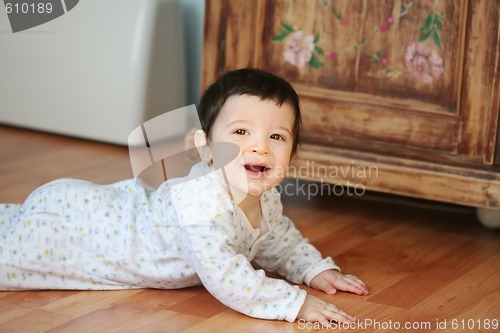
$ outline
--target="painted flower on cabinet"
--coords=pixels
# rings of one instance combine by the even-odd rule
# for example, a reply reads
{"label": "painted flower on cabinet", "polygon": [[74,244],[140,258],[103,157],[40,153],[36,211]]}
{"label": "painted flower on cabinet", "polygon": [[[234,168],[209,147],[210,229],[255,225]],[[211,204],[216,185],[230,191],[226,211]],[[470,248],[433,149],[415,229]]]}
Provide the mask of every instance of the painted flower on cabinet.
{"label": "painted flower on cabinet", "polygon": [[[382,50],[370,40],[374,39],[376,35],[390,33],[394,25],[411,12],[414,0],[403,0],[398,16],[389,15],[382,23],[369,30],[351,45],[344,45],[338,49],[328,50],[327,65],[334,66],[339,57],[351,52],[360,52],[361,56],[369,58],[374,66],[374,72],[376,76],[394,79],[406,75],[427,85],[439,78],[444,71],[444,61],[440,54],[444,48],[440,34],[443,29],[443,15],[437,11],[439,0],[432,0],[432,9],[426,16],[420,29],[420,38],[414,42],[410,40],[406,47],[404,59],[391,57],[391,50]],[[321,57],[325,55],[323,49],[318,45],[319,39],[319,32],[307,32],[301,29],[295,29],[289,24],[281,22],[282,32],[273,38],[273,42],[283,42],[284,46],[283,55],[283,61],[302,69],[307,63],[311,68],[316,69],[324,66]],[[340,12],[333,7],[333,2],[322,0],[321,5],[331,12],[340,24],[339,29],[347,29],[346,35],[351,39],[354,35],[351,26],[356,23],[349,20]],[[394,45],[398,48],[405,46]]]}
{"label": "painted flower on cabinet", "polygon": [[292,26],[281,22],[282,32],[273,38],[273,42],[283,42],[284,46],[283,57],[285,61],[297,67],[302,68],[306,63],[313,68],[318,68],[323,66],[324,64],[318,57],[324,54],[323,50],[317,46],[319,39],[319,34],[315,36],[306,33],[302,30],[295,30]]}
{"label": "painted flower on cabinet", "polygon": [[285,61],[300,68],[304,66],[305,64],[310,62],[314,51],[314,36],[305,34],[302,30],[291,32],[287,37],[284,42],[284,51],[283,55]]}
{"label": "painted flower on cabinet", "polygon": [[415,42],[408,46],[405,55],[405,65],[410,74],[414,77],[426,84],[430,83],[441,75],[444,71],[442,59],[436,51],[431,49],[428,45],[422,42]]}

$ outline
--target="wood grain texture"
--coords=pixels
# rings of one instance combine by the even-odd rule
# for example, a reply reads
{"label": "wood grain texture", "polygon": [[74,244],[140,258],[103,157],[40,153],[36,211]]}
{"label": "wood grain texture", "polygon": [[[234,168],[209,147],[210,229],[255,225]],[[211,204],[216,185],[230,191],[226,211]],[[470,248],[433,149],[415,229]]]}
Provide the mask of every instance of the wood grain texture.
{"label": "wood grain texture", "polygon": [[[406,110],[408,117],[400,117],[401,110],[396,110],[387,106],[375,105],[367,107],[370,96],[357,96],[357,101],[345,102],[337,102],[325,103],[323,98],[315,98],[303,93],[301,100],[301,107],[303,111],[303,137],[306,142],[323,144],[330,142],[336,145],[342,142],[359,145],[360,142],[365,142],[364,147],[388,146],[392,148],[393,155],[401,155],[400,147],[405,145],[429,151],[455,153],[458,136],[458,125],[455,118],[448,114],[436,114]],[[302,88],[299,92],[308,91]],[[336,133],[332,137],[329,133]]]}
{"label": "wood grain texture", "polygon": [[481,158],[484,163],[492,164],[494,157],[490,142],[495,142],[498,129],[498,108],[495,107],[498,90],[492,90],[499,87],[493,83],[498,79],[498,68],[500,60],[498,54],[500,39],[500,2],[496,0],[482,1],[470,1],[467,29],[467,42],[465,50],[464,81],[462,89],[461,126],[460,132],[462,137],[459,147],[460,154]]}
{"label": "wood grain texture", "polygon": [[[361,318],[362,328],[341,330],[345,332],[390,332],[395,330],[377,328],[366,324],[376,321],[382,326],[391,323],[430,324],[429,329],[403,330],[418,332],[500,332],[492,329],[479,329],[477,320],[483,325],[486,319],[500,319],[500,233],[482,228],[476,220],[472,210],[456,206],[440,206],[432,203],[369,195],[357,197],[319,195],[310,197],[300,189],[316,183],[298,183],[292,178],[285,183],[292,185],[284,197],[285,214],[294,220],[298,228],[324,255],[332,255],[345,272],[359,275],[368,285],[372,294],[364,298],[343,292],[331,297],[303,286],[311,293],[331,302]],[[0,292],[0,332],[166,332],[318,332],[298,323],[259,320],[247,317],[227,308],[216,300],[202,287],[175,290],[49,291]],[[127,148],[0,126],[0,202],[19,202],[36,186],[59,177],[83,178],[100,183],[107,183],[131,177]],[[475,329],[451,329],[452,320],[476,320]],[[447,320],[446,330],[437,329],[436,322]]]}
{"label": "wood grain texture", "polygon": [[[225,1],[207,1],[205,4],[205,10],[204,25],[203,52],[204,56],[202,57],[201,76],[202,83],[200,86],[201,93],[218,77],[221,75],[224,62],[224,51],[225,41],[219,37],[225,35],[226,26],[223,21],[215,21],[207,19],[211,15],[219,14],[217,15],[225,15],[224,9],[226,4]],[[210,44],[206,42],[210,40]],[[205,56],[209,54],[212,56]]]}
{"label": "wood grain texture", "polygon": [[[487,130],[492,133],[487,133],[487,137],[495,137],[495,127],[497,130],[496,140],[491,140],[487,141],[487,156],[489,157],[484,161],[488,164],[493,157],[493,163],[500,166],[500,28],[499,26],[496,41],[496,58],[494,61],[494,68],[492,69],[495,74],[492,85],[492,95],[490,108],[492,123],[497,122],[496,127],[492,126]],[[498,24],[500,25],[500,14],[499,12]],[[500,1],[497,2],[500,7]],[[500,12],[500,8],[497,10]]]}
{"label": "wood grain texture", "polygon": [[303,145],[300,153],[291,170],[290,176],[316,181],[322,181],[335,184],[349,184],[354,187],[358,183],[371,190],[395,194],[472,206],[496,209],[500,209],[500,174],[491,172],[431,163],[369,153],[322,147],[311,145]]}

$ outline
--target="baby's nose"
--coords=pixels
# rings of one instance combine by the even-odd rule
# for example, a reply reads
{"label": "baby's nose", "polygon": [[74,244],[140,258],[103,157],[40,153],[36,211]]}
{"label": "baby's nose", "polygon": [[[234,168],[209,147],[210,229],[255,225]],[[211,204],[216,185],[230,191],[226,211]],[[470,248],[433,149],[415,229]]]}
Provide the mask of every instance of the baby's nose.
{"label": "baby's nose", "polygon": [[269,154],[269,147],[267,141],[263,139],[258,139],[260,140],[256,140],[252,143],[251,150],[254,153],[265,154]]}

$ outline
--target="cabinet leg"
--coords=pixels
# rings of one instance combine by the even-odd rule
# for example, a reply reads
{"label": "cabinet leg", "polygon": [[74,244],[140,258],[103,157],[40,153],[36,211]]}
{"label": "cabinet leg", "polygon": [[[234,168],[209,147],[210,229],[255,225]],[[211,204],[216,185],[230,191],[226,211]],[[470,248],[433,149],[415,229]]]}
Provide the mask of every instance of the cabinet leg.
{"label": "cabinet leg", "polygon": [[500,228],[500,210],[489,209],[485,208],[476,208],[476,213],[477,217],[483,226],[492,229],[496,228]]}

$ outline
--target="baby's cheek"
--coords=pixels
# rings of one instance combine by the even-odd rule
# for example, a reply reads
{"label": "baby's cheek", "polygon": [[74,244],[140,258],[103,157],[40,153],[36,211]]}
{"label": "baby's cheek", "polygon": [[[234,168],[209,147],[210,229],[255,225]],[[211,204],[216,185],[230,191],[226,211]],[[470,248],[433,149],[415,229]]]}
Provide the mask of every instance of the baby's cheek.
{"label": "baby's cheek", "polygon": [[277,177],[281,177],[282,180],[285,176],[286,177],[289,166],[289,160],[288,158],[284,158],[277,162],[275,167],[276,175]]}

